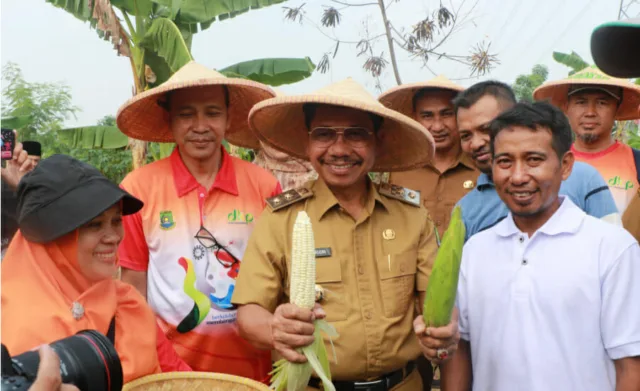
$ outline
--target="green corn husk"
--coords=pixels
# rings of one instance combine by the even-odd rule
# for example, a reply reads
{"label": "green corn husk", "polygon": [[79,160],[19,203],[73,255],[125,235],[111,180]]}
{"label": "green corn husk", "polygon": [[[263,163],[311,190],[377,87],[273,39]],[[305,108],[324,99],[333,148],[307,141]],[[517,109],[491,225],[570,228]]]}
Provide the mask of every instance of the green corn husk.
{"label": "green corn husk", "polygon": [[284,359],[279,360],[275,363],[274,370],[270,373],[271,377],[271,389],[278,391],[304,391],[308,384],[312,374],[315,372],[321,380],[323,384],[323,389],[327,391],[335,391],[335,388],[331,381],[331,376],[328,357],[321,332],[325,332],[331,339],[339,336],[334,327],[324,320],[317,320],[314,322],[315,330],[314,334],[315,340],[311,345],[298,349],[308,360],[306,363],[292,363]]}
{"label": "green corn husk", "polygon": [[423,317],[427,327],[442,327],[450,323],[456,296],[459,274],[465,235],[465,228],[460,209],[458,205],[453,211],[450,223],[445,233],[437,254],[427,288],[423,309]]}

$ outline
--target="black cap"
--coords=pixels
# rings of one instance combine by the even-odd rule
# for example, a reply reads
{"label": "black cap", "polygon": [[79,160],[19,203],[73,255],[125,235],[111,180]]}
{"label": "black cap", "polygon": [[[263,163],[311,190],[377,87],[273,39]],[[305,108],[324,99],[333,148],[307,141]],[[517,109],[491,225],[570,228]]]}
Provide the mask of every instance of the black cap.
{"label": "black cap", "polygon": [[36,156],[41,156],[41,145],[39,142],[35,141],[23,141],[22,143],[23,149],[29,154],[27,155]]}
{"label": "black cap", "polygon": [[592,56],[596,65],[605,73],[612,76],[622,78],[629,78],[640,77],[640,18],[605,23],[599,26],[593,31],[591,39],[591,48]]}
{"label": "black cap", "polygon": [[65,155],[53,155],[38,164],[34,170],[24,176],[17,187],[18,209],[17,213],[19,228],[27,240],[38,243],[50,242],[71,232],[90,221],[118,202],[122,201],[122,215],[134,214],[142,208],[143,203],[110,181],[91,165]]}

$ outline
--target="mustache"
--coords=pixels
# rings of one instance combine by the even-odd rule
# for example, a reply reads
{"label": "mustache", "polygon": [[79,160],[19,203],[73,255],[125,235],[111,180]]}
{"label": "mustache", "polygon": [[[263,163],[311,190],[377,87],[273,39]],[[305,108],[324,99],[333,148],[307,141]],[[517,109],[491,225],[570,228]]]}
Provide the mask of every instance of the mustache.
{"label": "mustache", "polygon": [[216,138],[212,136],[187,136],[186,138],[185,136],[185,141],[190,142],[212,142],[216,140]]}
{"label": "mustache", "polygon": [[321,159],[323,158],[319,159],[319,160],[321,164],[332,165],[348,165],[350,164],[359,165],[362,163],[362,159],[342,158]]}
{"label": "mustache", "polygon": [[511,194],[523,192],[535,193],[539,191],[539,189],[538,188],[530,190],[524,189],[518,189],[508,188],[504,190],[507,194]]}
{"label": "mustache", "polygon": [[475,159],[481,155],[490,153],[490,148],[486,146],[474,151],[473,150],[472,157]]}

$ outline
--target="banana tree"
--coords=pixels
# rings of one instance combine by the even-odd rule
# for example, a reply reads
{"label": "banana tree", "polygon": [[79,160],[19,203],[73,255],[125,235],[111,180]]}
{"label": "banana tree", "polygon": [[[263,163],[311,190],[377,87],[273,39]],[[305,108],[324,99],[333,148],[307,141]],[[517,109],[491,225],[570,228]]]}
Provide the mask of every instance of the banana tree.
{"label": "banana tree", "polygon": [[[87,22],[97,31],[100,37],[111,42],[118,54],[129,58],[133,75],[134,95],[162,83],[183,65],[193,59],[190,50],[193,34],[208,28],[214,22],[232,18],[247,11],[284,2],[285,0],[105,0],[46,0],[46,2],[63,9],[82,21]],[[134,168],[143,166],[146,155],[146,143],[138,140],[130,139],[129,144],[132,150]],[[117,16],[121,14],[122,20]]]}
{"label": "banana tree", "polygon": [[569,54],[560,52],[553,52],[553,59],[557,62],[571,68],[569,75],[570,76],[579,71],[589,66],[589,63],[584,60],[580,55],[573,51]]}

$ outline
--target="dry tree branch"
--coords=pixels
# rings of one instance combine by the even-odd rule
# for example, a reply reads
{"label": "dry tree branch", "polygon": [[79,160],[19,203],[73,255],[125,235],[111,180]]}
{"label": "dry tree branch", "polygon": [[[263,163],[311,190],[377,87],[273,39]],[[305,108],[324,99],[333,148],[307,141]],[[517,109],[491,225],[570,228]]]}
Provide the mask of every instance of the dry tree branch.
{"label": "dry tree branch", "polygon": [[490,43],[485,46],[484,42],[476,45],[476,51],[472,53],[469,57],[469,62],[471,63],[472,75],[476,74],[480,76],[484,75],[494,68],[495,64],[499,64],[497,56],[489,53]]}
{"label": "dry tree branch", "polygon": [[348,3],[336,0],[331,0],[332,2],[349,7],[365,6],[378,5],[378,3]]}
{"label": "dry tree branch", "polygon": [[341,15],[337,9],[333,7],[326,7],[323,15],[321,19],[321,22],[324,27],[334,27],[339,25],[340,21]]}
{"label": "dry tree branch", "polygon": [[375,77],[379,77],[385,68],[388,63],[388,61],[384,59],[384,53],[381,53],[380,56],[373,56],[369,57],[363,66],[364,70],[371,73]]}
{"label": "dry tree branch", "polygon": [[304,3],[298,7],[282,7],[285,11],[285,20],[287,19],[294,22],[297,20],[301,25],[303,20],[305,12],[302,8],[303,8],[306,3]]}

